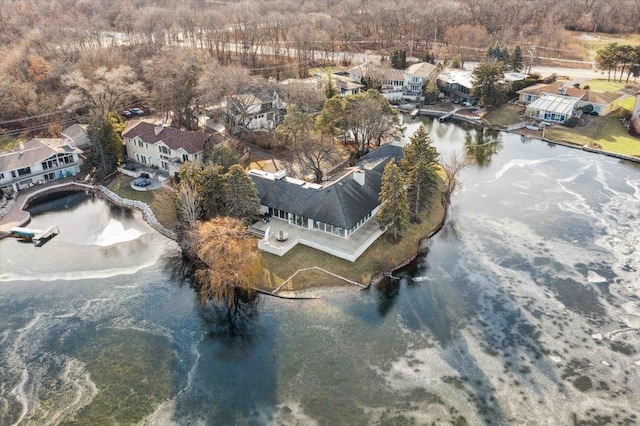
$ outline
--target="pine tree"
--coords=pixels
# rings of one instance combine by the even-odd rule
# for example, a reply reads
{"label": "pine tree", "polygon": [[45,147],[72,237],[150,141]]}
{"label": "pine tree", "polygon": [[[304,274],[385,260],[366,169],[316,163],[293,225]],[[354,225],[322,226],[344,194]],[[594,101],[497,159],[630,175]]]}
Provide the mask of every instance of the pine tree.
{"label": "pine tree", "polygon": [[503,99],[505,95],[504,89],[500,82],[503,78],[503,64],[497,60],[481,61],[472,73],[473,79],[472,95],[479,99],[479,104],[482,106],[495,105],[500,103]]}
{"label": "pine tree", "polygon": [[327,72],[327,79],[325,83],[324,90],[325,95],[326,99],[328,99],[332,98],[338,94],[337,91],[333,77],[332,73],[331,72]]}
{"label": "pine tree", "polygon": [[381,207],[377,214],[377,219],[381,225],[392,230],[394,239],[397,239],[397,232],[404,230],[408,226],[409,218],[409,208],[407,202],[407,191],[405,188],[405,182],[400,169],[396,164],[394,159],[391,159],[384,169],[382,180],[381,190],[379,196],[381,203]]}
{"label": "pine tree", "polygon": [[230,167],[229,171],[224,177],[224,195],[225,211],[226,215],[241,220],[248,220],[258,213],[260,205],[257,191],[253,182],[240,165],[234,165]]}
{"label": "pine tree", "polygon": [[401,162],[401,166],[404,172],[409,191],[409,197],[414,206],[414,219],[417,220],[420,207],[426,198],[427,199],[438,189],[438,165],[437,160],[438,154],[437,150],[433,147],[431,139],[423,125],[422,124],[410,139],[410,143],[405,146],[403,150],[404,156]]}
{"label": "pine tree", "polygon": [[523,69],[524,65],[524,60],[522,51],[521,46],[517,45],[512,53],[510,60],[510,64],[513,71],[518,72],[519,72]]}
{"label": "pine tree", "polygon": [[405,69],[407,64],[406,59],[406,50],[395,50],[391,56],[390,60],[391,62],[392,67],[398,69]]}

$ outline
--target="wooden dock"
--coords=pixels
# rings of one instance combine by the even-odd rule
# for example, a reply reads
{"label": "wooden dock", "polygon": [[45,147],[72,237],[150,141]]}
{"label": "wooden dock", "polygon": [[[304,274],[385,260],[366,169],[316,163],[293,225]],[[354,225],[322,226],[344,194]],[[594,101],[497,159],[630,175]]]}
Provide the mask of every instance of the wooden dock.
{"label": "wooden dock", "polygon": [[52,225],[43,230],[39,229],[23,227],[14,227],[10,229],[11,235],[17,238],[21,239],[25,241],[32,241],[36,246],[40,246],[54,237],[60,233],[59,227],[55,225]]}

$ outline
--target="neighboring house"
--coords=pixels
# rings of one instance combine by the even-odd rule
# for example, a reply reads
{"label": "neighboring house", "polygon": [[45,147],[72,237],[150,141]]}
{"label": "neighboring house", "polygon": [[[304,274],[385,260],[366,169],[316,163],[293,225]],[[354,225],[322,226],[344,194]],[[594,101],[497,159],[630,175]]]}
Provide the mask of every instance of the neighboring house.
{"label": "neighboring house", "polygon": [[[402,155],[402,147],[394,145],[383,145],[361,158],[357,168],[336,181],[320,185],[286,177],[286,173],[282,172],[272,174],[257,170],[250,170],[249,174],[257,189],[261,205],[261,212],[268,214],[276,220],[285,221],[292,227],[312,232],[301,243],[351,261],[355,260],[381,233],[378,224],[373,229],[375,237],[363,238],[367,246],[359,245],[354,248],[354,253],[348,254],[327,243],[327,236],[345,240],[351,239],[374,218],[380,206],[378,195],[380,191],[383,169],[391,158],[401,159]],[[279,255],[286,253],[291,247],[284,251],[270,250],[268,243],[260,247]]]}
{"label": "neighboring house", "polygon": [[333,76],[333,77],[339,96],[342,97],[359,94],[364,85],[350,81],[348,78],[339,76]]}
{"label": "neighboring house", "polygon": [[123,133],[128,158],[149,166],[155,166],[167,171],[173,177],[179,170],[183,163],[191,161],[201,164],[202,162],[205,140],[210,139],[216,144],[223,142],[225,137],[218,135],[212,135],[202,132],[184,131],[169,127],[141,122]]}
{"label": "neighboring house", "polygon": [[525,115],[530,118],[559,123],[563,123],[567,120],[572,117],[575,110],[578,104],[579,99],[573,97],[558,95],[543,95],[526,106]]}
{"label": "neighboring house", "polygon": [[79,155],[81,151],[77,148],[71,146],[63,139],[34,138],[25,143],[20,143],[19,148],[0,152],[0,189],[4,190],[10,188],[16,192],[26,188],[52,180],[73,176],[80,172],[80,160]]}
{"label": "neighboring house", "polygon": [[88,136],[88,124],[75,124],[61,131],[61,138],[67,142],[70,146],[84,150],[91,148],[92,143]]}
{"label": "neighboring house", "polygon": [[578,99],[579,100],[586,96],[587,91],[585,90],[573,87],[565,87],[560,81],[548,84],[538,84],[522,89],[517,92],[519,96],[519,102],[524,105],[530,104],[544,95],[555,95],[566,96]]}
{"label": "neighboring house", "polygon": [[[565,114],[566,105],[572,104],[572,112],[587,105],[591,105],[596,113],[603,116],[619,109],[622,102],[630,96],[628,94],[617,92],[598,92],[572,87],[566,87],[560,82],[556,82],[549,84],[538,84],[528,87],[517,92],[519,96],[519,102],[527,107],[525,115],[534,118],[541,118],[540,115],[545,115],[543,112],[546,105],[552,107],[546,115],[556,118],[549,121],[564,122],[572,115]],[[558,100],[559,97],[568,99],[562,103]],[[536,111],[535,115],[531,115],[529,111]],[[565,106],[559,107],[560,103]],[[561,109],[556,111],[556,107]],[[533,108],[529,108],[534,104]]]}
{"label": "neighboring house", "polygon": [[411,65],[404,71],[405,83],[405,88],[407,92],[417,95],[421,94],[428,81],[436,77],[437,73],[437,69],[435,65],[427,62],[422,62]]}
{"label": "neighboring house", "polygon": [[436,66],[432,64],[424,62],[411,65],[405,70],[401,70],[385,67],[379,67],[369,62],[354,67],[349,70],[349,79],[362,85],[368,78],[374,81],[381,85],[381,93],[389,100],[397,100],[401,98],[409,98],[414,100],[422,94],[424,88],[428,82],[436,76]]}
{"label": "neighboring house", "polygon": [[446,70],[438,76],[439,86],[445,96],[456,102],[474,104],[477,102],[477,98],[472,95],[473,81],[472,72],[463,70]]}
{"label": "neighboring house", "polygon": [[592,105],[593,111],[600,115],[605,116],[612,112],[616,111],[621,108],[621,103],[630,97],[630,95],[617,92],[605,92],[601,93],[588,90],[586,94],[578,103],[578,109],[587,105]]}
{"label": "neighboring house", "polygon": [[282,118],[281,110],[282,104],[277,93],[275,92],[272,96],[248,94],[234,95],[228,101],[235,115],[235,124],[245,127],[250,130],[267,129],[272,130],[278,125]]}

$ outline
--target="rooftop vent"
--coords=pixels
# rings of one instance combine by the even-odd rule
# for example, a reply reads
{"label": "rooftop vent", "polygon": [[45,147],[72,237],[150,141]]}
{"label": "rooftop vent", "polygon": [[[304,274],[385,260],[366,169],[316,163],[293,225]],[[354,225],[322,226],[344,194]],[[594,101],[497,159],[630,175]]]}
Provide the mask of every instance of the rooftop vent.
{"label": "rooftop vent", "polygon": [[286,176],[286,170],[282,169],[284,170],[278,170],[278,171],[274,173],[274,177],[276,180],[280,180],[285,178]]}
{"label": "rooftop vent", "polygon": [[559,96],[560,95],[565,96],[567,95],[567,88],[563,87],[559,87],[557,92]]}

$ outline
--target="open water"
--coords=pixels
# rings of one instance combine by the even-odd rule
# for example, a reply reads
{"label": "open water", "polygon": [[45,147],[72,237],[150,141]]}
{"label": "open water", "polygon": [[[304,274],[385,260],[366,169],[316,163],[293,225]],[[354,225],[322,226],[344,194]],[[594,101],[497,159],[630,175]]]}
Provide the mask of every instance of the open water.
{"label": "open water", "polygon": [[479,161],[463,173],[463,189],[455,196],[446,227],[431,241],[428,252],[399,274],[400,280],[382,283],[364,291],[304,301],[288,301],[262,296],[240,313],[241,319],[230,328],[215,312],[201,313],[190,287],[173,276],[177,247],[144,223],[139,215],[78,192],[33,206],[33,228],[57,224],[63,232],[41,248],[9,239],[0,242],[0,424],[327,424],[531,424],[640,424],[640,166],[512,135],[425,121],[441,153],[468,149]]}

